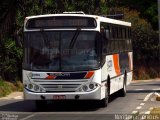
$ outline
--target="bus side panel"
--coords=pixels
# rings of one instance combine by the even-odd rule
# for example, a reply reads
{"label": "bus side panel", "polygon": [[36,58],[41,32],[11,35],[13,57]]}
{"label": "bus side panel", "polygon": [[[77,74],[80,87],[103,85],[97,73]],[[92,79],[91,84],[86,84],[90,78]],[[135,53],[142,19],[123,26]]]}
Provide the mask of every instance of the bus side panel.
{"label": "bus side panel", "polygon": [[132,75],[133,65],[132,52],[127,52],[129,53],[121,53],[119,54],[119,58],[120,72],[121,75],[119,77],[119,89],[122,89],[123,87],[125,71],[127,73],[127,77],[126,75],[127,79],[127,85],[130,84],[130,83],[132,79]]}
{"label": "bus side panel", "polygon": [[[107,82],[108,75],[109,75],[110,79],[111,77],[110,82],[110,94],[115,93],[113,92],[117,91],[118,86],[118,82],[116,80],[118,79],[112,78],[116,76],[116,72],[114,68],[114,66],[113,55],[108,55],[107,57],[106,55],[106,60],[104,66],[103,64],[102,70],[102,83],[105,84]],[[103,81],[107,81],[105,82],[103,82]]]}
{"label": "bus side panel", "polygon": [[132,52],[128,52],[130,53],[123,53],[110,55],[106,56],[106,60],[104,66],[102,68],[102,83],[107,80],[109,74],[110,78],[110,94],[111,94],[123,88],[124,78],[125,70],[127,73],[127,85],[130,84],[130,83],[132,79],[133,62],[132,56]]}
{"label": "bus side panel", "polygon": [[130,84],[133,78],[133,52],[129,52],[128,54],[129,60],[129,66],[130,72],[127,73],[127,85]]}
{"label": "bus side panel", "polygon": [[120,62],[121,61],[120,56],[119,54],[114,54],[112,55],[113,59],[113,64],[114,62],[113,67],[113,68],[115,72],[115,77],[114,75],[112,79],[111,77],[111,81],[115,81],[113,82],[115,83],[111,83],[111,87],[112,85],[113,84],[115,85],[114,92],[115,92],[121,89],[122,87],[124,74],[121,73],[121,69]]}

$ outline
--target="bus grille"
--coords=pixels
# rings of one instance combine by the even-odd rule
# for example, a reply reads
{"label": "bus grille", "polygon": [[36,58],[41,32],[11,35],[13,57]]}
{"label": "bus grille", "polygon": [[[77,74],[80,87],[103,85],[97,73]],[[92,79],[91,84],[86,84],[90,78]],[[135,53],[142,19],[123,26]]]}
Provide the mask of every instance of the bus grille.
{"label": "bus grille", "polygon": [[34,82],[38,85],[39,85],[44,88],[46,92],[76,92],[77,89],[83,84],[89,80],[81,80],[79,81],[80,80],[75,81],[77,80],[71,81],[67,80],[63,81],[65,80],[61,81],[60,80],[58,81],[48,81],[44,80],[46,81],[40,80],[34,80]]}
{"label": "bus grille", "polygon": [[79,84],[72,84],[74,85],[68,84],[57,84],[59,85],[55,84],[41,84],[42,87],[45,88],[46,92],[75,92],[76,91],[76,87],[77,88],[81,85]]}

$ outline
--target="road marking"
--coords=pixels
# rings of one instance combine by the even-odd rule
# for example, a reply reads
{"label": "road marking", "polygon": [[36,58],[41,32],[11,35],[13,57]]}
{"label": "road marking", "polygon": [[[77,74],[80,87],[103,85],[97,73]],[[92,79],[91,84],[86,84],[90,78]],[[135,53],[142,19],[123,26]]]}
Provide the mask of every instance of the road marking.
{"label": "road marking", "polygon": [[139,109],[138,110],[142,108],[142,106],[139,106],[135,109]]}
{"label": "road marking", "polygon": [[153,93],[154,92],[150,93],[145,97],[143,101],[145,101],[145,102],[149,100],[150,97]]}
{"label": "road marking", "polygon": [[24,118],[20,119],[21,120],[26,120],[30,118],[35,116],[35,114],[32,114]]}
{"label": "road marking", "polygon": [[[152,94],[154,94],[154,92],[150,93],[145,96],[144,100],[143,100],[144,102],[140,103],[140,105],[136,107],[136,110],[140,110],[144,106],[146,101],[148,101]],[[138,113],[139,111],[133,111],[132,114]],[[142,89],[138,89],[138,90],[142,90]],[[148,111],[147,112],[148,113]],[[137,90],[137,89],[136,89]],[[143,118],[142,119],[143,119]]]}
{"label": "road marking", "polygon": [[146,111],[145,114],[150,114],[150,111]]}
{"label": "road marking", "polygon": [[153,109],[153,107],[150,107],[148,112],[147,110],[145,113],[146,114],[150,114]]}
{"label": "road marking", "polygon": [[146,104],[144,103],[139,104],[142,106]]}
{"label": "road marking", "polygon": [[153,110],[153,107],[150,107],[149,109],[150,111]]}
{"label": "road marking", "polygon": [[14,97],[14,99],[23,99],[23,97],[21,96],[18,96]]}
{"label": "road marking", "polygon": [[138,113],[138,111],[132,111],[132,114],[134,114]]}
{"label": "road marking", "polygon": [[160,96],[160,94],[156,92],[154,94],[158,96]]}

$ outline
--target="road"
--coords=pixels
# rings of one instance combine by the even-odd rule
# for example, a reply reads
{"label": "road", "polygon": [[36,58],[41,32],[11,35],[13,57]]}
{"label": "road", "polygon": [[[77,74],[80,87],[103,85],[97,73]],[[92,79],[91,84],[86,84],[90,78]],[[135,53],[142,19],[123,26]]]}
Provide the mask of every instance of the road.
{"label": "road", "polygon": [[48,106],[46,106],[46,109],[42,111],[36,110],[35,106],[34,101],[25,101],[22,99],[18,99],[20,98],[19,96],[14,99],[0,99],[0,119],[9,118],[13,118],[23,120],[51,120],[49,119],[56,120],[98,120],[111,120],[120,119],[119,116],[123,119],[124,116],[120,116],[125,114],[129,115],[133,113],[138,112],[141,114],[147,114],[147,113],[151,107],[155,107],[159,106],[160,108],[160,102],[155,100],[155,98],[156,94],[160,93],[160,80],[155,80],[157,81],[139,82],[132,82],[127,88],[127,93],[126,97],[117,97],[117,93],[111,95],[110,99],[109,104],[106,108],[102,108],[97,105],[94,101],[84,101],[86,102],[78,101],[64,101],[52,103],[48,103]]}

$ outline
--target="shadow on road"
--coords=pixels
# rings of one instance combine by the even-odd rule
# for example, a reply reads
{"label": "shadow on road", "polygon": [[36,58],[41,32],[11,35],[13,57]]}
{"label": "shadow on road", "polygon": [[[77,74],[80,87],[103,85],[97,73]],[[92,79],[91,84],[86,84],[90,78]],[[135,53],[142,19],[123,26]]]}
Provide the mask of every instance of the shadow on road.
{"label": "shadow on road", "polygon": [[[48,103],[46,107],[43,111],[44,112],[84,112],[97,111],[95,110],[100,109],[100,105],[98,101],[73,101],[69,100],[67,101],[48,101]],[[35,105],[35,101],[27,100],[25,101],[10,101],[10,103],[2,106],[0,106],[0,111],[19,112],[42,112],[42,109],[41,111],[36,109]],[[117,93],[116,93],[112,95],[110,97],[109,103],[110,102],[114,101],[117,97]]]}

